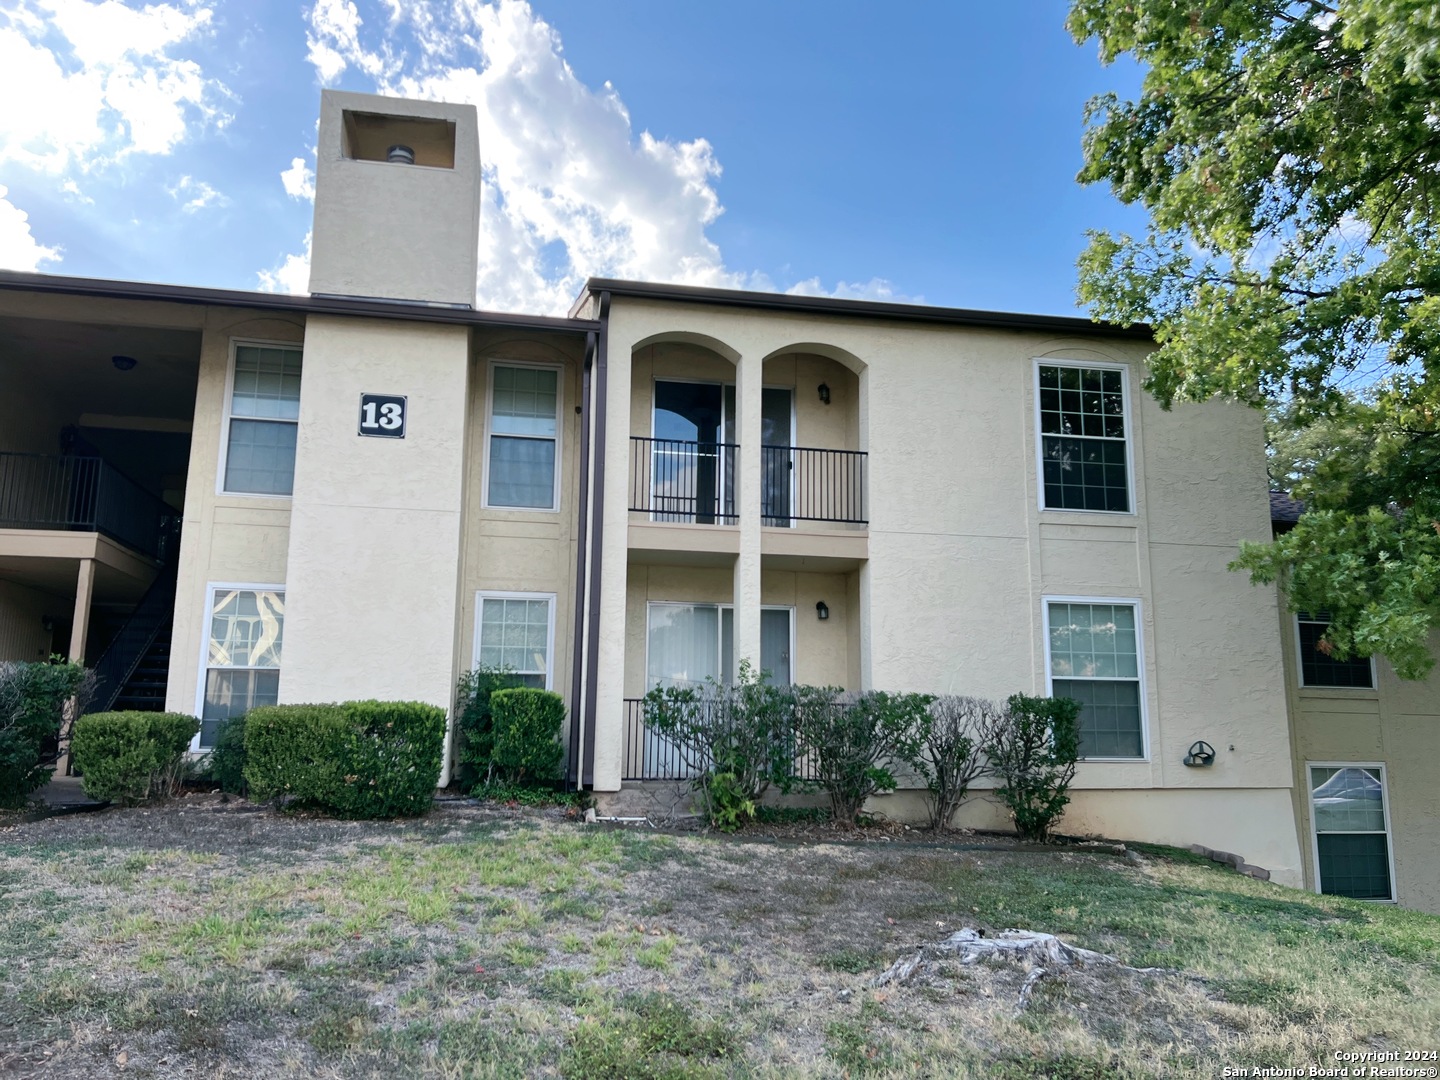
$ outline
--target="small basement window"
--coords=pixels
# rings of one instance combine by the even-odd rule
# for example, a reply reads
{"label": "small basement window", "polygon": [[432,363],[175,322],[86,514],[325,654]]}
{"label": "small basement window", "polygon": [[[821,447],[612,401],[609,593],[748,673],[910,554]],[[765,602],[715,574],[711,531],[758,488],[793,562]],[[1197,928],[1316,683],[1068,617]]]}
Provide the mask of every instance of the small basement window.
{"label": "small basement window", "polygon": [[389,162],[391,147],[400,146],[409,148],[413,152],[415,165],[451,169],[455,167],[456,128],[453,121],[425,118],[368,113],[344,110],[342,118],[342,155],[348,159],[381,162]]}

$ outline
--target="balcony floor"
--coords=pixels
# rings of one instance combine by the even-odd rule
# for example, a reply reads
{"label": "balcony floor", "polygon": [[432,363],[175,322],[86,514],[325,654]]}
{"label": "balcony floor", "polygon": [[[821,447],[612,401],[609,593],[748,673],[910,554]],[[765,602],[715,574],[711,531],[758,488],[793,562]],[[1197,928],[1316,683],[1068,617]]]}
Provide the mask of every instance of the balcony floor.
{"label": "balcony floor", "polygon": [[91,559],[96,562],[95,593],[117,602],[136,602],[157,574],[158,563],[96,532],[35,529],[0,529],[0,578],[60,596],[74,596],[79,560]]}

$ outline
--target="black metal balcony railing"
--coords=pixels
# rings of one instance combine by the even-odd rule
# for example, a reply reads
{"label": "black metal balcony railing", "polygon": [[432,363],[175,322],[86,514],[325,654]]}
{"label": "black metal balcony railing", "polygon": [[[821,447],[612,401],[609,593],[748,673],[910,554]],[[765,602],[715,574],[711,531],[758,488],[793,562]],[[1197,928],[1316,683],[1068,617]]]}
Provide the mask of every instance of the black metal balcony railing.
{"label": "black metal balcony railing", "polygon": [[163,560],[173,553],[167,549],[173,542],[176,511],[96,456],[54,456],[0,451],[0,528],[27,528],[90,531],[101,533],[139,552]]}
{"label": "black metal balcony railing", "polygon": [[[644,716],[644,699],[630,698],[624,700],[625,714],[622,771],[622,781],[689,780],[711,767],[711,762],[700,760],[673,741],[647,729]],[[801,746],[791,733],[786,737],[791,744],[792,779],[813,781],[817,775],[813,754]]]}
{"label": "black metal balcony railing", "polygon": [[799,520],[860,525],[867,524],[866,491],[867,453],[858,451],[779,446],[762,446],[762,516],[764,525],[787,527]]}
{"label": "black metal balcony railing", "polygon": [[630,511],[649,513],[654,521],[702,524],[737,524],[734,489],[737,444],[631,437]]}

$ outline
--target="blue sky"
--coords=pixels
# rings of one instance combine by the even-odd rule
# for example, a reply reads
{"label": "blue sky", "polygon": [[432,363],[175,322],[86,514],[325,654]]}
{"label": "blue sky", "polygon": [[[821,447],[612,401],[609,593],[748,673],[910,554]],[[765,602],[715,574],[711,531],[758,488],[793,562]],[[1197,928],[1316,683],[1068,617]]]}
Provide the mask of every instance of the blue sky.
{"label": "blue sky", "polygon": [[572,0],[319,0],[309,5],[266,0],[7,0],[0,29],[0,265],[46,272],[241,288],[304,289],[316,111],[321,86],[471,101],[479,107],[485,179],[478,295],[482,307],[560,312],[590,274],[1059,314],[1074,311],[1074,264],[1088,228],[1139,229],[1144,219],[1100,189],[1076,185],[1084,101],[1107,88],[1133,97],[1140,75],[1132,65],[1101,68],[1092,46],[1076,46],[1065,32],[1063,2],[865,4],[851,0],[733,0],[725,5],[639,0],[610,4]]}

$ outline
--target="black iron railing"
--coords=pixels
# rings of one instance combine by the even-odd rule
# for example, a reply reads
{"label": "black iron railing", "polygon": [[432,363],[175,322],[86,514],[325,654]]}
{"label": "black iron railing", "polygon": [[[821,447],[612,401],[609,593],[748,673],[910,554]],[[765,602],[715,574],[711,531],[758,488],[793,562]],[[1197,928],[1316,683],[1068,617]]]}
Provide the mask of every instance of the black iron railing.
{"label": "black iron railing", "polygon": [[867,456],[866,452],[782,446],[761,446],[762,481],[762,518],[765,525],[787,527],[798,521],[815,521],[860,525],[867,524],[866,485]]}
{"label": "black iron railing", "polygon": [[173,540],[176,511],[96,456],[54,456],[0,451],[0,527],[62,529],[99,532],[143,554],[162,559],[173,553],[167,549]]}
{"label": "black iron railing", "polygon": [[[647,728],[645,721],[645,699],[624,699],[625,712],[622,773],[622,782],[692,779],[712,766],[704,757]],[[792,764],[792,778],[799,780],[814,780],[817,774],[813,754],[801,745],[792,731],[780,734],[788,745],[787,753]]]}
{"label": "black iron railing", "polygon": [[738,444],[631,437],[630,510],[649,514],[654,521],[702,524],[736,524],[735,475]]}
{"label": "black iron railing", "polygon": [[170,627],[173,620],[177,573],[173,560],[162,569],[128,619],[94,665],[96,681],[94,694],[88,712],[105,712],[110,710],[160,632]]}

